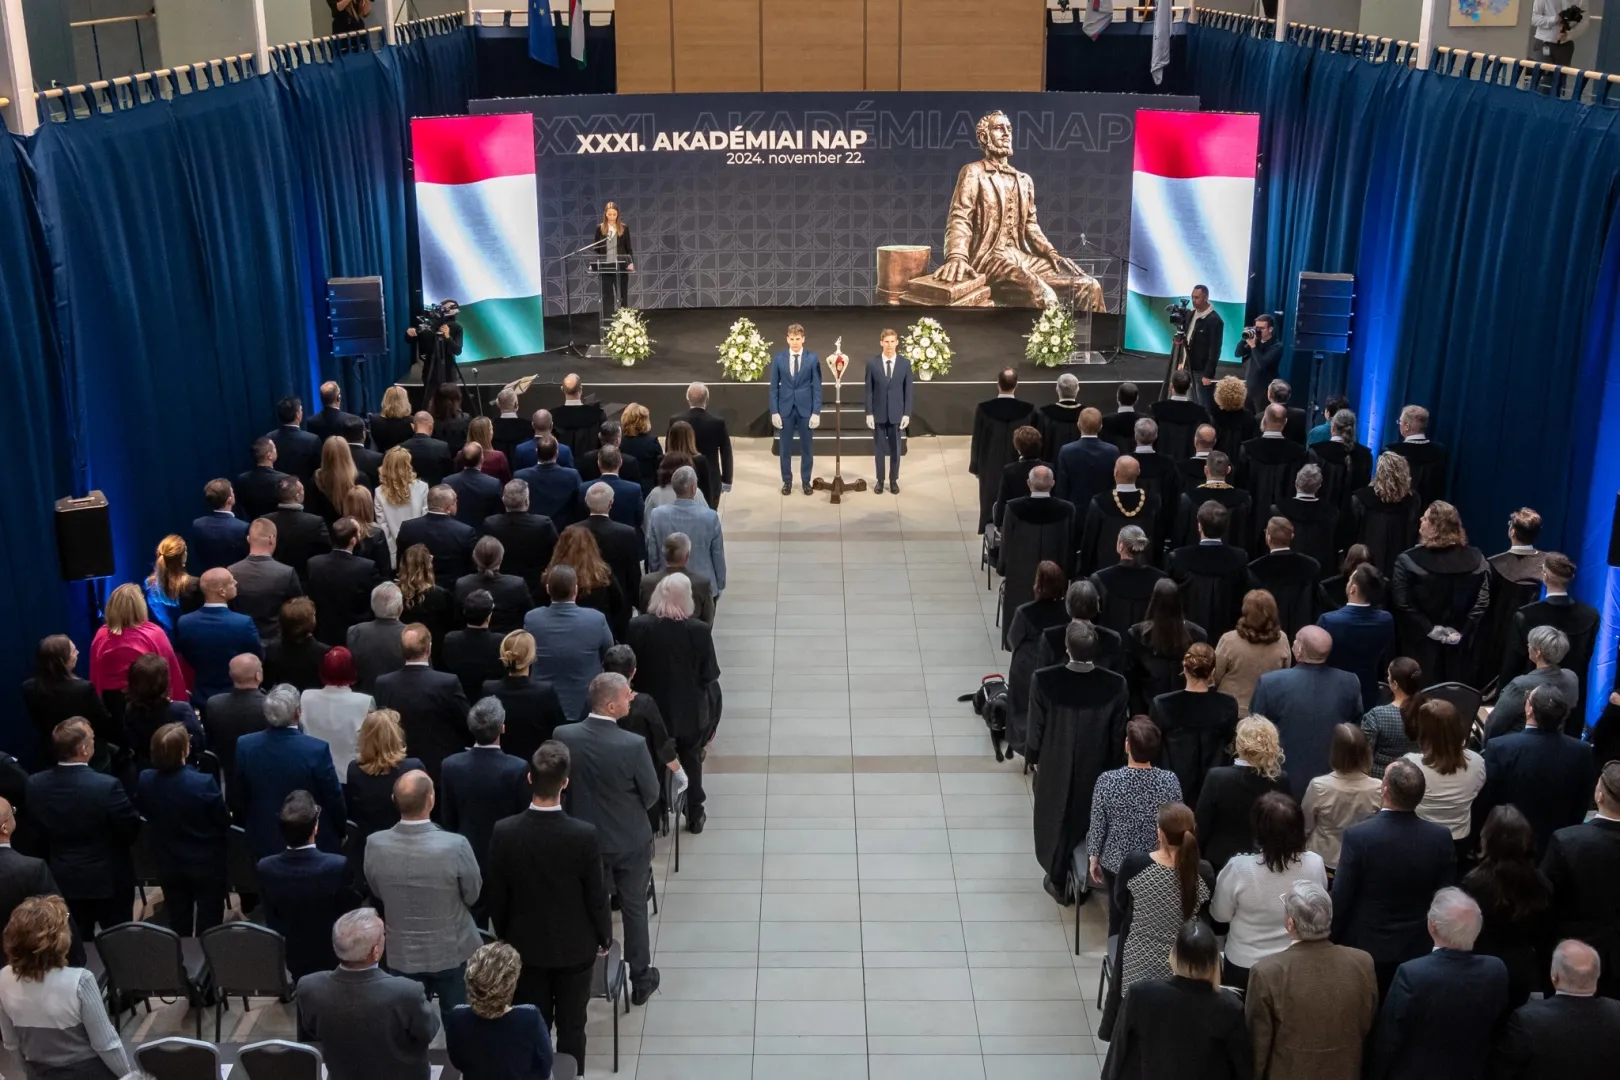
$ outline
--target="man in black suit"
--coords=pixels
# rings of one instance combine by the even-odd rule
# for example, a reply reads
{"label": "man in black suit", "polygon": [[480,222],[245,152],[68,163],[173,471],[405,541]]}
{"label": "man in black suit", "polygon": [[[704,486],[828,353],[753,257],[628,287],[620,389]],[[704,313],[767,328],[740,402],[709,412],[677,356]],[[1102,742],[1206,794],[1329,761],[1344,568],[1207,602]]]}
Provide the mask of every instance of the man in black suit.
{"label": "man in black suit", "polygon": [[[710,412],[708,408],[710,394],[706,385],[700,382],[692,382],[686,390],[687,410],[671,418],[670,425],[678,421],[686,421],[693,429],[697,450],[709,461],[712,473],[717,468],[721,492],[730,491],[733,481],[733,455],[728,429],[724,419]],[[712,508],[718,508],[718,499],[710,503]]]}
{"label": "man in black suit", "polygon": [[1292,549],[1295,536],[1293,525],[1286,517],[1274,516],[1268,521],[1265,532],[1267,553],[1249,563],[1249,588],[1269,590],[1277,602],[1280,623],[1291,640],[1303,626],[1315,623],[1326,604],[1319,584],[1324,572],[1317,560]]}
{"label": "man in black suit", "polygon": [[991,516],[1000,488],[1003,468],[1016,457],[1012,438],[1016,429],[1033,423],[1034,406],[1014,396],[1019,378],[1013,368],[1004,368],[997,376],[998,395],[976,406],[970,445],[969,473],[977,478],[980,510],[978,532],[982,534]]}
{"label": "man in black suit", "polygon": [[18,825],[16,814],[10,801],[0,797],[0,926],[4,926],[9,920],[16,907],[29,897],[61,894],[45,860],[27,856],[13,849],[12,840]]}
{"label": "man in black suit", "polygon": [[[1153,404],[1151,411],[1160,431],[1157,448],[1179,465],[1194,452],[1195,435],[1199,427],[1210,424],[1210,414],[1204,406],[1191,399],[1192,375],[1185,369],[1177,369],[1170,377],[1170,396]],[[1207,450],[1214,446],[1214,433],[1212,429]]]}
{"label": "man in black suit", "polygon": [[1287,413],[1284,431],[1285,437],[1304,446],[1308,430],[1308,419],[1306,410],[1290,405],[1291,387],[1287,382],[1281,379],[1273,379],[1267,386],[1267,403],[1282,406]]}
{"label": "man in black suit", "polygon": [[562,406],[553,412],[552,419],[557,440],[569,446],[576,461],[597,447],[597,431],[604,419],[604,411],[601,404],[583,402],[584,387],[579,375],[570,372],[560,384],[565,397]]}
{"label": "man in black suit", "polygon": [[228,787],[235,781],[235,750],[238,739],[268,727],[264,714],[263,665],[260,657],[246,652],[231,659],[229,668],[232,690],[209,697],[204,705],[202,721],[207,739],[207,748],[220,759],[224,786]]}
{"label": "man in black suit", "polygon": [[1195,286],[1190,295],[1192,310],[1185,331],[1176,335],[1176,342],[1185,346],[1184,365],[1193,378],[1194,399],[1207,408],[1213,405],[1213,387],[1221,354],[1224,325],[1219,312],[1210,304],[1208,287],[1200,284]]}
{"label": "man in black suit", "polygon": [[411,753],[423,762],[424,769],[437,783],[443,759],[468,746],[467,724],[468,703],[459,679],[453,674],[433,670],[430,664],[432,644],[430,632],[419,623],[406,625],[400,637],[404,664],[401,670],[378,676],[373,693],[378,707],[396,709]]}
{"label": "man in black suit", "polygon": [[498,393],[496,399],[497,415],[493,420],[492,446],[506,456],[510,462],[517,446],[521,443],[532,438],[531,422],[519,414],[519,396],[514,388],[506,387]]}
{"label": "man in black suit", "polygon": [[1120,384],[1116,392],[1116,412],[1102,419],[1102,438],[1112,443],[1123,453],[1130,453],[1135,444],[1135,426],[1141,416],[1135,406],[1139,398],[1139,389],[1135,383],[1127,381]]}
{"label": "man in black suit", "polygon": [[1120,454],[1119,447],[1100,436],[1103,420],[1100,410],[1088,407],[1080,412],[1078,422],[1079,437],[1061,448],[1057,457],[1055,497],[1073,504],[1080,512],[1090,506],[1092,499],[1112,486],[1114,465]]}
{"label": "man in black suit", "polygon": [[303,481],[294,476],[283,480],[279,487],[278,508],[263,517],[277,528],[277,540],[274,554],[277,560],[293,568],[301,582],[307,582],[309,559],[330,550],[331,542],[325,522],[320,516],[306,511],[303,506],[304,488]]}
{"label": "man in black suit", "polygon": [[1455,846],[1448,827],[1420,819],[1415,812],[1425,790],[1425,775],[1417,765],[1403,759],[1388,765],[1382,782],[1382,811],[1344,832],[1341,855],[1333,885],[1333,942],[1369,952],[1374,961],[1382,999],[1386,994],[1398,966],[1425,953],[1432,947],[1426,930],[1428,906],[1435,892],[1453,883],[1455,872]]}
{"label": "man in black suit", "polygon": [[418,411],[412,416],[413,434],[399,444],[410,454],[415,475],[431,487],[442,483],[452,470],[454,463],[448,443],[433,436],[434,422],[433,417],[425,411]]}
{"label": "man in black suit", "polygon": [[549,517],[529,512],[530,498],[528,483],[515,479],[506,484],[502,492],[503,512],[487,517],[482,524],[482,532],[496,539],[503,545],[503,565],[507,572],[525,579],[532,597],[543,596],[541,576],[559,539],[558,530]]}
{"label": "man in black suit", "polygon": [[1055,462],[1062,448],[1078,437],[1078,419],[1083,407],[1078,400],[1079,379],[1071,373],[1064,373],[1056,379],[1057,401],[1038,408],[1031,423],[1041,431],[1043,440],[1041,457],[1043,461]]}
{"label": "man in black suit", "polygon": [[1427,432],[1430,418],[1426,408],[1409,404],[1401,410],[1398,425],[1401,441],[1385,446],[1384,451],[1399,454],[1406,458],[1411,472],[1413,488],[1417,493],[1424,508],[1430,503],[1444,498],[1448,487],[1449,471],[1449,454],[1445,447],[1429,439]]}
{"label": "man in black suit", "polygon": [[359,537],[358,523],[352,518],[342,516],[330,528],[332,551],[310,558],[308,565],[308,594],[317,609],[317,640],[336,644],[346,642],[349,628],[371,617],[370,602],[372,589],[380,582],[376,564],[370,559],[354,554]]}
{"label": "man in black suit", "polygon": [[[645,549],[640,534],[634,529],[611,519],[610,513],[615,500],[612,490],[598,481],[590,485],[584,499],[589,514],[581,524],[596,537],[600,552],[626,600],[625,612],[639,600],[642,558]],[[611,627],[617,640],[622,640],[625,626]]]}
{"label": "man in black suit", "polygon": [[684,533],[674,532],[664,538],[662,569],[641,575],[636,607],[643,612],[647,611],[654,590],[659,582],[672,573],[683,573],[691,583],[694,605],[694,617],[713,626],[716,611],[712,584],[706,577],[693,571],[688,565],[691,549],[691,539]]}
{"label": "man in black suit", "polygon": [[443,482],[457,494],[456,518],[474,529],[481,525],[484,519],[500,510],[502,487],[500,479],[482,472],[483,446],[469,439],[458,456],[462,467]]}
{"label": "man in black suit", "polygon": [[1306,452],[1302,442],[1294,442],[1284,435],[1287,416],[1284,406],[1270,404],[1261,415],[1261,435],[1242,443],[1239,454],[1237,484],[1249,494],[1256,518],[1245,537],[1233,536],[1236,541],[1247,545],[1258,554],[1263,553],[1264,525],[1269,518],[1269,508],[1285,501],[1294,493],[1297,474],[1305,462]]}
{"label": "man in black suit", "polygon": [[277,461],[284,472],[309,482],[320,463],[321,438],[303,429],[303,411],[301,399],[295,396],[282,398],[276,405],[278,427],[266,436],[277,446]]}
{"label": "man in black suit", "polygon": [[1149,539],[1149,560],[1156,561],[1161,557],[1162,539],[1159,529],[1161,515],[1158,493],[1138,486],[1140,466],[1132,455],[1121,455],[1114,464],[1114,485],[1095,495],[1089,507],[1076,509],[1085,515],[1078,553],[1081,573],[1089,574],[1113,564],[1117,559],[1117,542],[1120,530],[1127,525],[1134,525],[1144,530]]}
{"label": "man in black suit", "polygon": [[1509,976],[1505,963],[1497,956],[1476,954],[1473,950],[1484,920],[1477,902],[1459,887],[1445,887],[1435,893],[1427,914],[1427,930],[1434,947],[1426,955],[1407,961],[1396,969],[1370,1042],[1366,1076],[1380,1080],[1428,1080],[1442,1076],[1484,1077],[1491,1049],[1489,1038],[1458,1038],[1466,1030],[1495,1031],[1510,1009]]}
{"label": "man in black suit", "polygon": [[309,791],[295,790],[285,797],[279,815],[280,830],[286,841],[286,850],[261,858],[256,865],[256,879],[268,926],[286,938],[287,968],[294,978],[329,969],[338,962],[332,948],[332,925],[341,915],[358,907],[361,899],[353,883],[346,856],[319,850],[316,843],[320,808]]}
{"label": "man in black suit", "polygon": [[336,437],[348,438],[348,426],[352,420],[363,424],[363,418],[341,409],[341,387],[336,381],[326,381],[321,384],[319,391],[322,409],[304,423],[306,430],[318,438],[323,445],[327,438]]}
{"label": "man in black suit", "polygon": [[1573,561],[1560,552],[1547,552],[1543,560],[1542,579],[1546,587],[1546,597],[1521,609],[1513,615],[1498,686],[1505,687],[1512,679],[1532,669],[1528,653],[1528,634],[1537,626],[1551,626],[1564,632],[1570,647],[1562,663],[1564,669],[1575,671],[1581,692],[1565,733],[1580,737],[1585,719],[1586,683],[1601,617],[1595,608],[1570,596],[1568,590],[1577,570]]}
{"label": "man in black suit", "polygon": [[594,967],[612,942],[612,926],[603,872],[603,853],[595,826],[562,812],[561,797],[570,777],[571,755],[564,743],[544,741],[529,763],[530,805],[526,811],[498,822],[492,830],[483,898],[497,935],[516,949],[524,962],[514,1001],[537,1006],[548,1026],[555,1026],[557,1051],[584,1062],[586,1049],[586,1017]]}
{"label": "man in black suit", "polygon": [[1603,964],[1599,992],[1607,997],[1620,998],[1620,763],[1610,762],[1604,766],[1595,789],[1596,815],[1586,822],[1557,830],[1548,843],[1540,867],[1553,886],[1553,920],[1557,938],[1579,938],[1596,950]]}
{"label": "man in black suit", "polygon": [[[467,725],[473,739],[473,747],[445,758],[441,768],[439,808],[443,827],[466,838],[487,884],[489,842],[497,822],[524,811],[530,801],[529,767],[523,760],[503,751],[499,737],[504,733],[504,707],[498,698],[491,696],[480,699],[468,712]],[[482,925],[485,919],[481,904],[474,908],[475,919]]]}
{"label": "man in black suit", "polygon": [[449,586],[471,570],[472,550],[477,538],[477,530],[457,518],[458,499],[455,489],[445,485],[439,485],[428,490],[426,514],[402,523],[398,535],[398,549],[402,554],[415,544],[425,544],[432,553],[435,579]]}
{"label": "man in black suit", "polygon": [[1319,465],[1308,463],[1299,469],[1295,479],[1295,490],[1293,496],[1271,507],[1270,515],[1286,518],[1294,529],[1294,546],[1301,554],[1309,556],[1317,561],[1324,575],[1332,575],[1338,564],[1339,508],[1333,503],[1320,497],[1323,475]]}
{"label": "man in black suit", "polygon": [[275,442],[267,437],[260,437],[253,444],[254,467],[236,477],[233,487],[236,499],[235,510],[239,517],[251,521],[275,509],[279,500],[280,483],[289,475],[276,469],[278,449]]}
{"label": "man in black suit", "polygon": [[460,678],[466,700],[477,702],[482,694],[482,688],[487,681],[501,679],[507,673],[500,657],[502,635],[491,630],[490,625],[494,604],[491,594],[483,588],[476,588],[459,599],[459,606],[466,624],[464,628],[449,632],[440,650],[442,668]]}
{"label": "man in black suit", "polygon": [[[486,592],[493,607],[493,617],[486,612],[483,620],[498,637],[521,628],[525,615],[534,605],[533,595],[524,579],[514,574],[501,572],[506,551],[500,541],[492,536],[483,536],[475,543],[473,551],[473,571],[455,581],[453,591],[456,602],[466,614],[466,602],[475,591]],[[469,692],[469,701],[475,698],[476,684]],[[469,614],[466,621],[473,622]]]}
{"label": "man in black suit", "polygon": [[1221,635],[1235,627],[1248,586],[1248,556],[1243,549],[1227,542],[1229,517],[1224,506],[1210,499],[1200,505],[1195,516],[1197,542],[1173,550],[1165,567],[1182,594],[1185,618],[1204,628],[1208,639],[1218,641]]}
{"label": "man in black suit", "polygon": [[1243,330],[1234,354],[1244,363],[1244,379],[1251,410],[1256,409],[1265,396],[1268,386],[1277,378],[1283,356],[1283,343],[1276,335],[1276,328],[1272,315],[1263,313],[1256,317],[1252,327]]}
{"label": "man in black suit", "polygon": [[279,542],[277,525],[267,517],[252,522],[249,533],[249,555],[228,568],[237,583],[237,592],[232,604],[233,609],[254,618],[261,641],[266,644],[279,639],[279,615],[281,606],[285,601],[305,594],[297,570],[286,562],[275,557]]}
{"label": "man in black suit", "polygon": [[[1198,543],[1197,512],[1205,503],[1213,501],[1227,511],[1227,517],[1222,536],[1236,546],[1241,546],[1253,513],[1253,506],[1249,493],[1230,484],[1231,462],[1225,453],[1212,449],[1201,459],[1197,459],[1200,469],[1200,478],[1196,483],[1183,485],[1176,525],[1171,540],[1172,548]],[[1212,446],[1214,428],[1207,428],[1211,435]]]}
{"label": "man in black suit", "polygon": [[1597,994],[1601,975],[1609,972],[1593,948],[1578,940],[1564,940],[1554,950],[1551,968],[1553,995],[1527,1002],[1512,1013],[1495,1045],[1492,1080],[1565,1080],[1598,1074],[1605,1067],[1599,1063],[1620,1060],[1620,1002]]}
{"label": "man in black suit", "polygon": [[536,442],[537,464],[533,467],[519,470],[513,477],[528,484],[531,509],[550,518],[559,531],[580,518],[580,479],[576,470],[562,466],[559,462],[558,453],[560,446],[556,439],[548,435],[540,437]]}
{"label": "man in black suit", "polygon": [[142,822],[119,780],[88,768],[96,746],[90,724],[78,717],[60,722],[51,734],[56,766],[30,777],[27,784],[27,809],[43,841],[50,868],[80,933],[88,940],[97,932],[131,919],[134,881],[130,849]]}
{"label": "man in black suit", "polygon": [[359,476],[365,486],[373,489],[377,486],[384,454],[365,446],[367,436],[364,421],[361,417],[351,415],[346,419],[343,435],[348,444]]}
{"label": "man in black suit", "polygon": [[210,481],[205,487],[205,499],[210,509],[209,513],[192,521],[190,552],[190,570],[197,574],[212,568],[228,566],[248,555],[248,523],[235,515],[235,494],[229,480],[219,478]]}
{"label": "man in black suit", "polygon": [[1555,831],[1583,823],[1593,785],[1599,776],[1591,745],[1564,734],[1564,725],[1573,706],[1555,687],[1544,685],[1532,689],[1525,701],[1523,730],[1488,740],[1484,749],[1486,780],[1473,805],[1474,832],[1478,835],[1490,811],[1497,806],[1512,803],[1525,815],[1535,835],[1537,850],[1545,852]]}
{"label": "man in black suit", "polygon": [[[606,420],[599,425],[597,436],[598,447],[578,456],[576,468],[580,475],[582,483],[587,483],[600,477],[605,472],[599,460],[602,449],[611,447],[619,450],[622,439],[623,427],[618,421]],[[635,482],[639,488],[642,479],[638,463],[633,459],[625,459],[621,453],[617,471],[625,480]]]}

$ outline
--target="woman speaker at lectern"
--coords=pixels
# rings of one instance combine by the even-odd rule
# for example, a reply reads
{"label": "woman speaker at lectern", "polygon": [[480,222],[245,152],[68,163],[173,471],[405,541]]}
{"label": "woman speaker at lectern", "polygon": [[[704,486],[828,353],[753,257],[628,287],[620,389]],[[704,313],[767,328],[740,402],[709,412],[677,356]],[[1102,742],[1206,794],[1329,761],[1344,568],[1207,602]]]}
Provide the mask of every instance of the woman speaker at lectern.
{"label": "woman speaker at lectern", "polygon": [[605,301],[616,295],[615,307],[627,306],[628,274],[634,271],[633,258],[629,232],[622,220],[614,202],[607,202],[604,208],[603,217],[596,230],[596,242],[598,246],[599,271],[603,278],[603,297]]}

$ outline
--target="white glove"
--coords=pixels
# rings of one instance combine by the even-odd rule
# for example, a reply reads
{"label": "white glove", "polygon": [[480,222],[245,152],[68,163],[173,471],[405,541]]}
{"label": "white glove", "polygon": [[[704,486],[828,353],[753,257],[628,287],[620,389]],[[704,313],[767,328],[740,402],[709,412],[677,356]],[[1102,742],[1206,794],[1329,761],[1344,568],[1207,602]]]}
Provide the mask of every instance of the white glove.
{"label": "white glove", "polygon": [[684,768],[676,770],[674,774],[674,786],[672,798],[677,799],[687,790],[690,785],[689,777]]}
{"label": "white glove", "polygon": [[722,485],[722,493],[727,493],[731,492],[732,488],[731,484],[727,483]]}
{"label": "white glove", "polygon": [[876,425],[875,418],[869,414],[865,418],[867,427],[872,430],[875,430]]}
{"label": "white glove", "polygon": [[815,414],[810,417],[808,422],[810,429],[815,429],[819,428],[820,422],[820,414]]}
{"label": "white glove", "polygon": [[902,430],[908,428],[910,420],[910,416],[902,416],[899,426]]}
{"label": "white glove", "polygon": [[774,429],[781,429],[783,426],[783,421],[781,415],[773,413],[771,416],[771,422]]}

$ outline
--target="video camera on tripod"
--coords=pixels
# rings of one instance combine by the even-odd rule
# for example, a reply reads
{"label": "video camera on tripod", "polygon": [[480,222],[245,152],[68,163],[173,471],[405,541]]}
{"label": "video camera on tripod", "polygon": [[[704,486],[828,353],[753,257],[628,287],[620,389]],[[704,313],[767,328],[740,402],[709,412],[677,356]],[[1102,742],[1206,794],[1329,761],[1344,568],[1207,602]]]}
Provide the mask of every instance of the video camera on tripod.
{"label": "video camera on tripod", "polygon": [[459,310],[454,301],[446,301],[426,307],[414,317],[413,328],[419,336],[426,336],[438,333],[439,329],[455,318]]}
{"label": "video camera on tripod", "polygon": [[1177,335],[1184,335],[1190,323],[1192,316],[1192,309],[1187,298],[1179,298],[1166,306],[1165,311],[1167,320]]}

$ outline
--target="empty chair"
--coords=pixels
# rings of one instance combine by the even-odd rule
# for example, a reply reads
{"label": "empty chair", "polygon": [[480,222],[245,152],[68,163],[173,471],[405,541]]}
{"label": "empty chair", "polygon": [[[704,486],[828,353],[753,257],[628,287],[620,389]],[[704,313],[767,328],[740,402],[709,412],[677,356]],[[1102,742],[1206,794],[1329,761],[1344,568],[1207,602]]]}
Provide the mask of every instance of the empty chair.
{"label": "empty chair", "polygon": [[170,929],[142,922],[118,924],[102,933],[95,939],[96,949],[105,970],[109,1011],[116,1023],[126,1007],[133,1014],[136,1004],[152,997],[185,999],[194,1013],[198,1037],[201,1038],[201,1008],[204,1002],[199,975],[200,964],[194,962],[188,968],[180,937]]}
{"label": "empty chair", "polygon": [[1471,734],[1470,746],[1476,747],[1481,744],[1479,711],[1483,703],[1483,694],[1478,690],[1461,682],[1447,681],[1424,689],[1423,693],[1427,698],[1447,701],[1456,708],[1465,726]]}
{"label": "empty chair", "polygon": [[314,1046],[285,1040],[271,1039],[244,1046],[239,1053],[240,1068],[250,1080],[321,1080],[323,1073],[323,1061],[320,1053]]}
{"label": "empty chair", "polygon": [[135,1050],[135,1057],[141,1071],[157,1080],[220,1080],[220,1057],[217,1047],[207,1042],[179,1037],[169,1037],[144,1044]]}
{"label": "empty chair", "polygon": [[245,1011],[251,997],[270,997],[285,1002],[292,1000],[294,984],[286,968],[286,940],[275,931],[253,923],[237,922],[210,928],[201,935],[200,940],[209,976],[209,985],[215,996],[216,1016],[216,1042],[221,1038],[222,1019],[231,996],[242,997]]}

